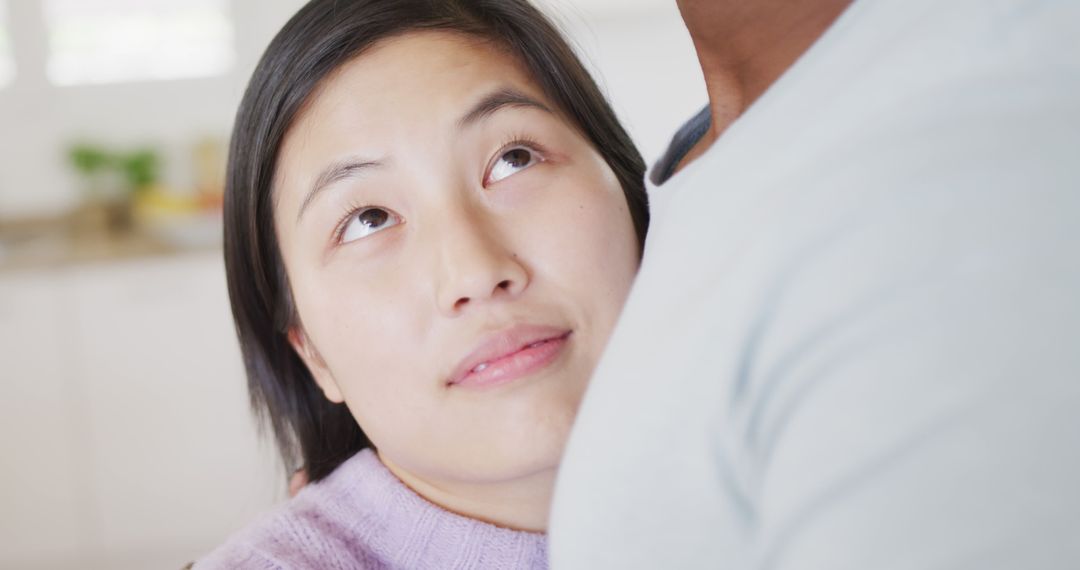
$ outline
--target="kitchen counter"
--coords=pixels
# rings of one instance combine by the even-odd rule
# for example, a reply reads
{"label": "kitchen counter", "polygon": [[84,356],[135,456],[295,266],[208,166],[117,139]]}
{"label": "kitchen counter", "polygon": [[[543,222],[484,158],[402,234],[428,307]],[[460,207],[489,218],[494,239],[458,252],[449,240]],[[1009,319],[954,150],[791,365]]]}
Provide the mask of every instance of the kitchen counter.
{"label": "kitchen counter", "polygon": [[201,214],[162,221],[149,227],[136,227],[126,231],[107,231],[102,228],[80,228],[71,223],[69,218],[26,220],[14,222],[0,222],[0,274],[31,269],[42,269],[119,261],[150,257],[171,256],[203,251],[221,251],[221,223],[219,214]]}

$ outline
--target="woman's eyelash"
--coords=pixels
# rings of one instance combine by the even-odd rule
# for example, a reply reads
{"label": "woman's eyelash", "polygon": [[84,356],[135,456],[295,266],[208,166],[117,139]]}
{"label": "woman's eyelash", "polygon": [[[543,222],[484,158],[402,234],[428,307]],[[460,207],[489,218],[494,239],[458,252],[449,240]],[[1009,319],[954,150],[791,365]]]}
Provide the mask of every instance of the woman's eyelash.
{"label": "woman's eyelash", "polygon": [[544,153],[544,148],[536,140],[529,136],[524,134],[519,134],[511,137],[499,147],[499,150],[496,158],[500,157],[506,152],[512,148],[518,146],[526,146],[542,154]]}
{"label": "woman's eyelash", "polygon": [[335,241],[339,243],[343,237],[345,232],[348,228],[349,224],[354,217],[361,212],[374,206],[367,204],[354,203],[345,209],[346,212],[337,224],[334,230],[334,235]]}

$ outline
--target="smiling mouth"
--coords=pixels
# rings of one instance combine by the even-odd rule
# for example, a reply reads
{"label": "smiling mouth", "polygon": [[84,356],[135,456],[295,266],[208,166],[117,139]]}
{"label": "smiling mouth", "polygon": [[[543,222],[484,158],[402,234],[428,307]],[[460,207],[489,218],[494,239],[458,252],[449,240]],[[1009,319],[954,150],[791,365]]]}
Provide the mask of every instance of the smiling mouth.
{"label": "smiling mouth", "polygon": [[[468,367],[462,366],[463,372],[457,373],[448,384],[449,386],[478,388],[505,384],[524,377],[547,367],[557,360],[564,351],[572,331],[528,331],[520,328],[496,336],[490,339],[479,349],[473,353],[473,358],[468,361],[476,363]],[[523,334],[530,335],[532,339],[519,343],[513,339]],[[545,332],[542,336],[537,332]]]}

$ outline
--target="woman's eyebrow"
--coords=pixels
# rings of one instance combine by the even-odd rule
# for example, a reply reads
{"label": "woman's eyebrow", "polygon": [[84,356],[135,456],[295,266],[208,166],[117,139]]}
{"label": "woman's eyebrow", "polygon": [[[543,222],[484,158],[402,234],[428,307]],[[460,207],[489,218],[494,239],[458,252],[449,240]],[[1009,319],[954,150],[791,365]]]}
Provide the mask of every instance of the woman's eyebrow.
{"label": "woman's eyebrow", "polygon": [[533,108],[552,113],[551,109],[543,103],[513,88],[501,88],[489,94],[483,98],[466,113],[457,123],[458,129],[463,129],[481,120],[502,109],[510,107],[524,107]]}
{"label": "woman's eyebrow", "polygon": [[382,162],[360,159],[353,156],[330,164],[322,170],[305,197],[299,209],[296,222],[298,223],[308,207],[321,192],[331,185],[344,179],[352,177],[365,170],[381,166]]}

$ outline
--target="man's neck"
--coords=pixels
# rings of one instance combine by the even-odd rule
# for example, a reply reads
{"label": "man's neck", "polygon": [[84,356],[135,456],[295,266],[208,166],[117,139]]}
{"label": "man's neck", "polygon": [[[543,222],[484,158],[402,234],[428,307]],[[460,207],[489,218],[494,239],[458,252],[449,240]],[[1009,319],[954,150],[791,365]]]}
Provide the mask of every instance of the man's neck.
{"label": "man's neck", "polygon": [[710,130],[684,160],[683,164],[690,162],[706,150],[734,120],[744,112],[804,53],[808,50],[850,4],[852,0],[676,0],[692,39],[704,74],[710,102],[712,124]]}

